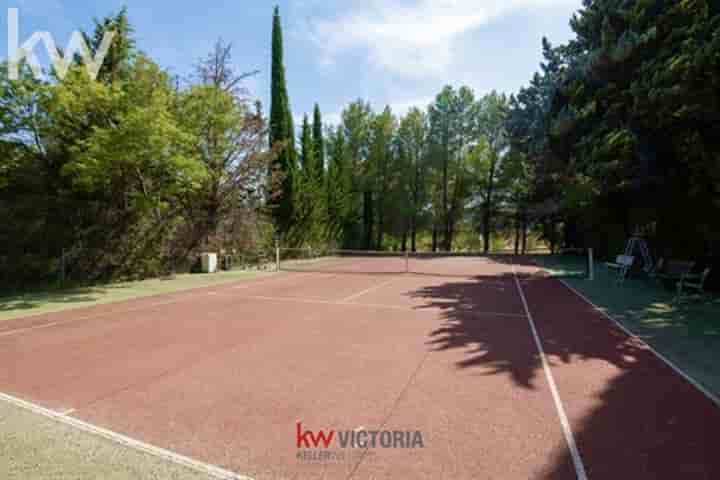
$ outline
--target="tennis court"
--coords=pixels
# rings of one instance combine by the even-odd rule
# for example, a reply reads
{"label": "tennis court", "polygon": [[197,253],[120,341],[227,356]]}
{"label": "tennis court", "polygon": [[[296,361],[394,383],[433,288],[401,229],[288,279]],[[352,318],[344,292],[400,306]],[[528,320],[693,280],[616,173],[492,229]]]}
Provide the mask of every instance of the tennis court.
{"label": "tennis court", "polygon": [[[427,479],[720,478],[720,410],[715,400],[574,292],[525,258],[468,256],[348,255],[295,256],[280,259],[285,271],[275,276],[124,302],[9,321],[0,325],[0,389],[4,399],[71,425],[208,472],[220,478],[287,479]],[[341,448],[338,438],[342,431],[420,434],[423,443],[410,448],[409,443]],[[306,432],[336,432],[328,447],[302,444]]]}

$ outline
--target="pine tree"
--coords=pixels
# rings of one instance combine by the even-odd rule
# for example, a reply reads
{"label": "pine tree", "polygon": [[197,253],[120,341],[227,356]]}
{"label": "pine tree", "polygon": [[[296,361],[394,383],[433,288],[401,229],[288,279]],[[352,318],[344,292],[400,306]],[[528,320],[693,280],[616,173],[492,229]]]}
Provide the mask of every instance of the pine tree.
{"label": "pine tree", "polygon": [[271,187],[273,192],[270,204],[276,227],[282,232],[288,232],[292,225],[293,213],[293,177],[296,171],[296,156],[294,134],[294,129],[285,76],[282,29],[279,7],[275,7],[273,22],[272,41],[272,68],[271,91],[270,135],[270,147],[281,149],[273,165],[273,176],[276,180]]}

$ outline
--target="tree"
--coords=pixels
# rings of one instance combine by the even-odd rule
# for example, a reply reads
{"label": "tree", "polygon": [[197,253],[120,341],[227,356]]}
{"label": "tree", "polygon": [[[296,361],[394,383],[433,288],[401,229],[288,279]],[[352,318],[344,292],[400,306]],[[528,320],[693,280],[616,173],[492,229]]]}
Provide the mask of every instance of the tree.
{"label": "tree", "polygon": [[275,7],[272,34],[272,66],[270,127],[269,136],[271,149],[279,149],[279,153],[274,161],[271,175],[274,181],[271,186],[270,205],[277,228],[286,234],[292,227],[293,211],[293,196],[294,176],[297,170],[295,144],[295,135],[285,75],[282,26],[278,7]]}
{"label": "tree", "polygon": [[318,167],[312,130],[307,114],[303,119],[301,134],[301,169],[295,174],[295,183],[294,214],[292,227],[288,230],[292,243],[299,245],[306,243],[316,244],[322,240],[325,233],[323,200],[324,192],[323,178],[317,174]]}
{"label": "tree", "polygon": [[117,14],[105,17],[100,20],[95,20],[95,28],[92,35],[86,33],[82,34],[94,58],[100,48],[104,37],[107,32],[113,32],[114,36],[110,47],[107,52],[97,77],[98,81],[109,85],[121,80],[127,80],[133,59],[136,53],[135,42],[132,35],[134,31],[129,21],[127,7],[123,7]]}
{"label": "tree", "polygon": [[367,247],[382,250],[385,231],[387,226],[391,221],[388,201],[394,196],[391,190],[395,188],[398,182],[396,176],[397,171],[394,164],[395,158],[393,146],[393,140],[396,128],[396,120],[388,105],[383,112],[372,119],[371,134],[370,156],[368,160],[369,167],[366,171],[371,190],[374,194],[376,218],[376,237],[373,245],[372,239],[367,243]]}
{"label": "tree", "polygon": [[230,47],[219,41],[212,53],[200,63],[196,82],[183,90],[159,65],[135,50],[125,11],[96,23],[96,32],[86,36],[91,49],[96,49],[107,28],[117,30],[114,39],[115,52],[103,64],[96,81],[91,79],[79,61],[68,69],[66,77],[37,81],[24,66],[20,82],[7,79],[7,69],[0,69],[0,213],[11,220],[0,225],[0,236],[10,255],[0,255],[2,281],[46,281],[55,278],[62,256],[67,278],[84,280],[146,277],[168,272],[175,267],[186,268],[201,246],[221,251],[234,245],[239,226],[248,229],[243,219],[254,215],[263,197],[272,151],[267,149],[267,128],[259,106],[254,108],[240,95],[242,75],[236,75],[230,67]]}
{"label": "tree", "polygon": [[347,158],[347,167],[344,174],[348,176],[349,182],[349,201],[350,210],[345,220],[343,235],[345,246],[355,248],[363,248],[370,249],[372,246],[375,216],[374,218],[373,184],[369,159],[370,155],[371,122],[373,115],[371,105],[361,100],[357,100],[349,105],[342,113],[342,129]]}
{"label": "tree", "polygon": [[315,104],[313,117],[312,132],[312,137],[314,149],[315,161],[314,168],[316,177],[319,183],[323,183],[325,172],[325,142],[324,138],[322,117],[319,105]]}
{"label": "tree", "polygon": [[353,172],[350,166],[349,152],[344,129],[339,127],[329,129],[327,140],[328,150],[328,165],[326,186],[327,190],[327,225],[326,229],[327,237],[331,244],[339,244],[344,247],[352,246],[354,241],[352,235],[354,228],[356,206],[352,203],[355,197],[352,190],[353,186]]}
{"label": "tree", "polygon": [[482,216],[482,228],[484,252],[488,253],[491,247],[491,235],[493,231],[493,222],[497,207],[496,195],[499,181],[502,175],[502,162],[507,144],[507,138],[505,127],[508,105],[507,97],[500,95],[494,91],[480,99],[479,112],[479,132],[483,138],[485,148],[477,151],[480,159],[478,184],[479,188],[478,192],[481,200]]}
{"label": "tree", "polygon": [[202,245],[215,251],[220,251],[232,245],[226,245],[225,234],[234,211],[248,202],[255,203],[259,200],[274,153],[262,148],[267,132],[259,105],[253,109],[239,92],[237,87],[244,76],[236,74],[232,68],[230,50],[219,42],[211,55],[198,65],[197,70],[201,83],[192,87],[181,96],[179,114],[181,125],[191,136],[191,152],[196,161],[204,167],[204,176],[197,186],[181,198],[186,212],[188,222],[192,228],[185,249],[192,250]]}
{"label": "tree", "polygon": [[407,186],[408,193],[407,200],[407,212],[409,220],[409,231],[412,251],[416,253],[418,231],[421,226],[421,216],[425,209],[428,199],[428,188],[427,184],[429,169],[429,129],[427,115],[418,108],[413,108],[401,119],[397,136],[397,140],[399,155],[404,166],[404,177],[401,181]]}
{"label": "tree", "polygon": [[503,163],[498,184],[502,193],[502,200],[507,206],[510,211],[514,228],[514,248],[515,254],[526,253],[527,247],[528,219],[533,183],[532,166],[523,153],[515,149],[511,149],[503,159]]}
{"label": "tree", "polygon": [[436,98],[429,110],[430,128],[430,136],[432,147],[433,163],[439,171],[439,197],[440,205],[435,208],[437,214],[435,230],[440,224],[443,235],[443,249],[451,252],[456,226],[464,212],[465,202],[470,192],[467,164],[471,146],[477,135],[478,109],[473,92],[467,87],[462,87],[457,91],[448,85]]}
{"label": "tree", "polygon": [[315,147],[312,136],[312,132],[307,115],[304,115],[301,130],[301,146],[300,165],[305,173],[306,172],[309,177],[315,175],[315,157],[316,159],[315,151]]}

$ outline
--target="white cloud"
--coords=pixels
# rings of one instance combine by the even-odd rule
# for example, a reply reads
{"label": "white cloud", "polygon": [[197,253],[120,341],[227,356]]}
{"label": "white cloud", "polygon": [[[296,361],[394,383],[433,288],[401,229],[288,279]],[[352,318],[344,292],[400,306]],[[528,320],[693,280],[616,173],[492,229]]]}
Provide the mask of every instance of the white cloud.
{"label": "white cloud", "polygon": [[519,9],[533,9],[579,3],[575,0],[415,0],[410,4],[405,0],[369,0],[334,19],[310,19],[307,26],[312,38],[323,52],[322,63],[331,63],[342,53],[355,48],[365,49],[371,65],[407,76],[442,75],[453,63],[453,45],[459,37],[496,19]]}

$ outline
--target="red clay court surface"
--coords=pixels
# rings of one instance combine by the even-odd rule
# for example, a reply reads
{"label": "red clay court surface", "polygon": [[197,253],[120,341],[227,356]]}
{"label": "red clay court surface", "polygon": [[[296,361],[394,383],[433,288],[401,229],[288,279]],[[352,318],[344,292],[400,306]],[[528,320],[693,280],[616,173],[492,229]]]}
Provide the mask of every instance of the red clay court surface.
{"label": "red clay court surface", "polygon": [[[635,339],[629,337],[577,295],[530,264],[514,265],[483,263],[475,275],[460,276],[287,273],[263,279],[0,323],[0,391],[12,396],[165,449],[260,480],[293,479],[720,479],[720,408]],[[422,431],[425,448],[344,450],[345,460],[317,461],[298,460],[296,421],[309,430],[375,430]]]}

